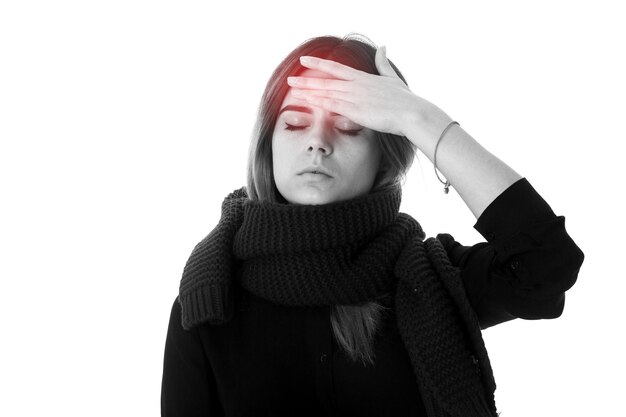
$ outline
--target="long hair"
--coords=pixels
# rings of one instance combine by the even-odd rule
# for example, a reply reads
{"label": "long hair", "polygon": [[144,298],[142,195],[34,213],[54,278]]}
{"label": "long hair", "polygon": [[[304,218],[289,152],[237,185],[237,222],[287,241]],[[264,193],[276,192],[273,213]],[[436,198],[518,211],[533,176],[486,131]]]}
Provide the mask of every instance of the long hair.
{"label": "long hair", "polygon": [[[273,173],[272,150],[272,138],[280,107],[289,89],[286,81],[288,76],[298,75],[307,69],[300,64],[299,57],[305,55],[332,60],[368,73],[379,75],[375,63],[376,46],[362,35],[351,34],[341,38],[330,36],[316,37],[303,42],[286,57],[273,72],[267,84],[260,103],[257,118],[250,145],[247,178],[247,192],[249,199],[279,203],[287,203],[276,187]],[[373,301],[361,305],[335,306],[331,311],[331,321],[334,334],[339,344],[353,360],[360,360],[365,364],[374,362],[373,342],[384,308],[379,302]],[[381,162],[371,192],[381,191],[389,188],[401,186],[414,159],[416,148],[406,137],[374,131],[381,150]],[[397,75],[408,85],[403,76],[394,64],[390,63]]]}

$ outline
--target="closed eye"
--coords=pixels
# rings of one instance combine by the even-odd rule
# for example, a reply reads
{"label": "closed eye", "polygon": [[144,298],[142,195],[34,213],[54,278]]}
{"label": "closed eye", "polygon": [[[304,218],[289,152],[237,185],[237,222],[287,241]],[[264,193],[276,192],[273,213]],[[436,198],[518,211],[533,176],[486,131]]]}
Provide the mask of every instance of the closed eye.
{"label": "closed eye", "polygon": [[309,126],[299,126],[293,125],[286,123],[285,124],[285,129],[291,131],[302,130]]}
{"label": "closed eye", "polygon": [[[336,130],[345,135],[351,136],[355,136],[357,135],[361,132],[362,128],[360,129],[355,129],[347,130],[336,128],[338,129]],[[288,123],[285,123],[285,129],[291,131],[303,130],[304,129],[308,127],[309,126],[300,126],[292,125]]]}
{"label": "closed eye", "polygon": [[337,130],[343,134],[350,136],[356,136],[360,133],[362,129],[349,130],[337,129]]}

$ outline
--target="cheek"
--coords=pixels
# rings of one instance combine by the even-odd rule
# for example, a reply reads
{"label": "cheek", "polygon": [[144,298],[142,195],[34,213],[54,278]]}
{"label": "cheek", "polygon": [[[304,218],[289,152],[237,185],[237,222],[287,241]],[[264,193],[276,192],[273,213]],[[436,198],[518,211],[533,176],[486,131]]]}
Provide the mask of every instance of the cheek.
{"label": "cheek", "polygon": [[369,139],[358,148],[358,156],[355,160],[362,175],[366,177],[375,177],[379,167],[381,152],[377,142],[375,139]]}
{"label": "cheek", "polygon": [[290,156],[289,144],[279,138],[274,137],[272,140],[272,158],[274,174],[275,177],[280,177],[282,173],[286,171],[288,167],[288,162],[293,159]]}

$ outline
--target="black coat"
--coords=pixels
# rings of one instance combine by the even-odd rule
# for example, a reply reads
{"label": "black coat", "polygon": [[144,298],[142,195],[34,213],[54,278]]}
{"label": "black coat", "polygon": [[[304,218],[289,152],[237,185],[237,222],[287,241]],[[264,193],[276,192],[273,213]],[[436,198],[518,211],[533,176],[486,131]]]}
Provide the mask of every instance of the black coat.
{"label": "black coat", "polygon": [[[330,307],[285,307],[273,304],[242,290],[239,294],[233,319],[226,324],[213,326],[206,324],[187,331],[182,328],[180,303],[176,300],[173,306],[166,340],[161,399],[161,408],[163,416],[366,416],[426,416],[414,373],[397,328],[393,310],[389,311],[375,340],[375,366],[352,362],[338,346],[334,338],[330,320]],[[564,307],[565,291],[575,283],[584,255],[565,231],[564,216],[556,216],[548,205],[526,180],[522,179],[511,186],[487,207],[474,226],[488,241],[464,247],[448,235],[440,237],[453,264],[460,267],[467,294],[483,329],[515,318],[534,319],[560,317]]]}

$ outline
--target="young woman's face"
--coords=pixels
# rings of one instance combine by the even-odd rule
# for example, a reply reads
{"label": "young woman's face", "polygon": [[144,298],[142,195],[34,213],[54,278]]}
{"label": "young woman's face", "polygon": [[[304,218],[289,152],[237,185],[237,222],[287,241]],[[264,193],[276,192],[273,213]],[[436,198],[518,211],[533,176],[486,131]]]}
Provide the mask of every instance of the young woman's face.
{"label": "young woman's face", "polygon": [[[379,167],[381,155],[380,147],[373,131],[355,123],[345,117],[311,105],[304,100],[293,97],[290,88],[281,106],[272,139],[274,179],[279,192],[291,204],[323,204],[350,199],[368,193],[371,189]],[[313,70],[306,70],[301,75],[306,77],[329,78],[326,74]]]}

